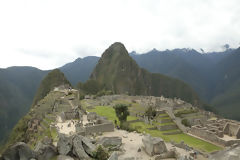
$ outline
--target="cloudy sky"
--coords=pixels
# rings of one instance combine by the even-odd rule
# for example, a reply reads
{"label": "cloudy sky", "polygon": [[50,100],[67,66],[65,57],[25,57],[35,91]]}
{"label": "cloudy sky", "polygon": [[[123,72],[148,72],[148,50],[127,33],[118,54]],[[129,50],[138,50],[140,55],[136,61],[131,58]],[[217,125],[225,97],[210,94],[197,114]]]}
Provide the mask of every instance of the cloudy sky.
{"label": "cloudy sky", "polygon": [[223,45],[227,43],[234,48],[240,46],[240,0],[0,0],[0,68],[12,66],[33,66],[42,69],[50,69],[58,67],[79,57],[94,55],[100,56],[107,47],[116,41],[124,43],[128,51],[136,51],[140,53],[144,53],[154,48],[161,50],[177,48],[191,48],[198,49],[202,48],[206,51],[220,50]]}

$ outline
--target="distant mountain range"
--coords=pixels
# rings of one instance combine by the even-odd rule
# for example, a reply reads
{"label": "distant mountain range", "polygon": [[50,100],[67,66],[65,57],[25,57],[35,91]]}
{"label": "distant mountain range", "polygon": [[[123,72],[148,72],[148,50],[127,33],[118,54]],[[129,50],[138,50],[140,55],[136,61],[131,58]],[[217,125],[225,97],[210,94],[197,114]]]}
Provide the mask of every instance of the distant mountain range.
{"label": "distant mountain range", "polygon": [[[192,49],[178,49],[162,51],[159,51],[155,49],[145,54],[138,54],[134,52],[130,53],[130,55],[137,63],[141,67],[153,73],[159,73],[182,80],[191,86],[197,92],[201,99],[215,107],[220,114],[230,118],[240,120],[240,95],[240,48],[236,49],[229,49],[223,52],[215,52],[202,54]],[[39,86],[41,81],[49,71],[44,71],[31,67],[11,67],[4,69],[0,69],[0,140],[8,134],[11,129],[22,116],[26,114],[33,101],[33,98]],[[74,87],[79,81],[85,82],[89,78],[97,63],[98,63],[99,57],[90,56],[92,57],[79,58],[59,68],[71,83]]]}

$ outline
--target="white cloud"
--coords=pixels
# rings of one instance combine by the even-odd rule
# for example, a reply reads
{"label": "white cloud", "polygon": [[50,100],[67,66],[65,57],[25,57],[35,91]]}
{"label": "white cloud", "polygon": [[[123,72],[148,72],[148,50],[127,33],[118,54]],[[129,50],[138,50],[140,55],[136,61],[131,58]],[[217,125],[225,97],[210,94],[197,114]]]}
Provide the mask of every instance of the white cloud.
{"label": "white cloud", "polygon": [[145,52],[153,48],[161,50],[168,49],[189,47],[197,49],[202,48],[206,51],[219,50],[223,44],[227,43],[234,47],[238,47],[240,40],[240,23],[239,19],[240,11],[240,0],[199,0],[197,1],[189,0],[97,0],[8,0],[0,2],[0,67],[4,67],[20,65],[29,65],[45,69],[51,69],[62,65],[77,58],[92,55],[96,55],[100,56],[105,49],[111,44],[116,41],[122,41],[129,51]]}

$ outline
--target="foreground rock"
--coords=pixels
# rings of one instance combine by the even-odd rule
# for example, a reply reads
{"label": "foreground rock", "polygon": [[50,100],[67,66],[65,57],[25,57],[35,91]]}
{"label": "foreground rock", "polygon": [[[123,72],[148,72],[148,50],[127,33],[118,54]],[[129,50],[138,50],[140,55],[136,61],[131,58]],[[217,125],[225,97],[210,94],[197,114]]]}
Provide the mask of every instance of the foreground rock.
{"label": "foreground rock", "polygon": [[179,160],[179,153],[177,153],[176,149],[171,149],[173,150],[170,150],[166,152],[156,156],[155,159],[155,160],[159,160],[172,158],[177,159],[178,158]]}
{"label": "foreground rock", "polygon": [[83,137],[82,140],[82,145],[86,153],[92,157],[93,157],[96,150],[96,146],[93,144],[91,143],[93,142],[89,141],[91,140],[85,137]]}
{"label": "foreground rock", "polygon": [[240,145],[234,145],[231,147],[229,147],[212,155],[209,159],[214,160],[239,160],[240,158]]}
{"label": "foreground rock", "polygon": [[82,142],[83,136],[78,135],[74,137],[73,140],[73,154],[75,155],[80,159],[90,159],[90,158],[85,151],[83,147]]}
{"label": "foreground rock", "polygon": [[68,136],[64,134],[60,134],[59,136],[59,140],[57,144],[57,147],[59,154],[64,155],[68,155],[72,150],[72,144],[73,146],[72,141],[73,136],[72,138],[72,136]]}
{"label": "foreground rock", "polygon": [[63,155],[59,155],[58,157],[57,155],[57,160],[74,160],[72,157]]}
{"label": "foreground rock", "polygon": [[108,160],[118,160],[118,156],[117,152],[114,151],[110,156]]}
{"label": "foreground rock", "polygon": [[98,143],[104,146],[104,147],[108,147],[119,146],[122,144],[122,138],[120,137],[102,137],[99,141]]}
{"label": "foreground rock", "polygon": [[9,148],[4,152],[2,156],[2,160],[28,160],[32,158],[35,158],[35,154],[34,153],[27,144],[26,144],[22,142],[19,142]]}
{"label": "foreground rock", "polygon": [[50,159],[55,156],[57,155],[57,151],[56,147],[52,144],[52,140],[47,137],[45,137],[42,142],[38,142],[35,148],[36,158],[39,160],[43,160]]}
{"label": "foreground rock", "polygon": [[157,137],[152,137],[149,135],[145,136],[144,136],[142,140],[143,144],[144,144],[144,148],[147,154],[151,156],[152,156],[166,152],[167,152],[167,149],[165,143],[161,138]]}
{"label": "foreground rock", "polygon": [[[80,159],[81,160],[90,159],[90,157],[94,157],[96,155],[94,155],[96,151],[96,147],[92,142],[91,140],[86,137],[84,137],[80,135],[74,135],[70,136],[63,134],[61,134],[59,138],[59,140],[57,144],[58,151],[60,155],[65,155],[65,156],[69,155],[73,155]],[[60,158],[62,158],[61,156]]]}

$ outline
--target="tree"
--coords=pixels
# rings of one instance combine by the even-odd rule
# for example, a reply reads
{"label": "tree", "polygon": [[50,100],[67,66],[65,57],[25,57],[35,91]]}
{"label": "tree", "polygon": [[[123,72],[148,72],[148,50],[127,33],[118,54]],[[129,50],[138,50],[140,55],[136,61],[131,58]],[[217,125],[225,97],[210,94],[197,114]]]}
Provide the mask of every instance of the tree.
{"label": "tree", "polygon": [[125,123],[127,119],[128,114],[129,116],[128,106],[124,104],[118,104],[114,106],[115,111],[116,115],[118,118],[120,122],[120,125],[122,125],[124,121]]}
{"label": "tree", "polygon": [[150,107],[145,111],[145,115],[149,118],[157,116],[156,115],[156,110],[154,110],[152,106]]}

